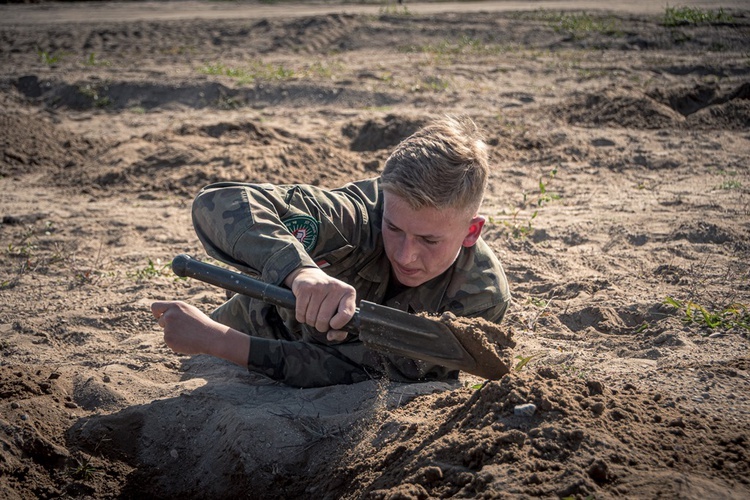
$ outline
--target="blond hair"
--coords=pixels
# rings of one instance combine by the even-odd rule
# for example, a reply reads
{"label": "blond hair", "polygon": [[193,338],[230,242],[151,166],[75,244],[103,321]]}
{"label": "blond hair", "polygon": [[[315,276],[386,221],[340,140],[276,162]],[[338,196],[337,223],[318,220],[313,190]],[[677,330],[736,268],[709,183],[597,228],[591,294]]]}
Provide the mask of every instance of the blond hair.
{"label": "blond hair", "polygon": [[489,164],[487,147],[476,124],[470,118],[449,116],[429,124],[401,142],[387,160],[381,178],[383,189],[398,196],[406,201],[415,209],[430,207],[441,209],[451,208],[469,211],[476,214],[481,204],[488,181]]}

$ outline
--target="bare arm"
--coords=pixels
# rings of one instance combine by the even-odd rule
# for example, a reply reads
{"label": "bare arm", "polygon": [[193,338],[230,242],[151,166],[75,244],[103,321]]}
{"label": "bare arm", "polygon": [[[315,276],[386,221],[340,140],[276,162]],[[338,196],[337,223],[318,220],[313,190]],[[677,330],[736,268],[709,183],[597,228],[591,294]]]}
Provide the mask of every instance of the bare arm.
{"label": "bare arm", "polygon": [[158,323],[164,330],[164,341],[173,351],[184,354],[207,354],[227,360],[247,369],[248,363],[248,355],[250,348],[250,336],[214,321],[196,307],[180,301],[159,301],[152,304],[151,309],[154,317],[158,319]]}

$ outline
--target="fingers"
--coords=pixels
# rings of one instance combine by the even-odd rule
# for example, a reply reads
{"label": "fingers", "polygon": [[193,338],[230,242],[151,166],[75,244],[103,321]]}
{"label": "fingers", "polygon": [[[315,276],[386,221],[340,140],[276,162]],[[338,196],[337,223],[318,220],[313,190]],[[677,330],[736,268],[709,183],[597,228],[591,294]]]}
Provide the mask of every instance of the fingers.
{"label": "fingers", "polygon": [[152,313],[157,320],[160,327],[165,328],[168,319],[170,315],[170,311],[180,308],[181,302],[177,301],[157,301],[151,304],[151,309]]}
{"label": "fingers", "polygon": [[353,318],[356,308],[356,293],[352,291],[352,294],[348,294],[342,297],[336,307],[335,316],[334,314],[330,321],[330,328],[333,330],[340,330]]}
{"label": "fingers", "polygon": [[169,301],[157,301],[151,304],[151,311],[155,318],[159,319],[164,313],[170,307],[173,302]]}
{"label": "fingers", "polygon": [[327,334],[326,338],[330,342],[342,342],[346,340],[348,334],[346,331],[336,330],[330,330]]}
{"label": "fingers", "polygon": [[[340,315],[339,305],[344,299],[338,298],[339,293],[333,294],[322,294],[321,293],[304,296],[297,300],[297,306],[295,312],[297,321],[312,326],[320,332],[326,332],[333,327],[332,323],[333,318]],[[341,326],[347,322],[344,322]]]}
{"label": "fingers", "polygon": [[334,295],[328,295],[318,309],[317,318],[315,318],[314,327],[321,332],[326,332],[332,329],[331,320],[336,316],[340,300]]}
{"label": "fingers", "polygon": [[295,273],[291,287],[296,298],[295,317],[298,322],[306,324],[321,332],[340,329],[352,318],[355,309],[356,295],[355,289],[349,285],[339,280],[329,276],[319,269],[313,268],[305,268]]}

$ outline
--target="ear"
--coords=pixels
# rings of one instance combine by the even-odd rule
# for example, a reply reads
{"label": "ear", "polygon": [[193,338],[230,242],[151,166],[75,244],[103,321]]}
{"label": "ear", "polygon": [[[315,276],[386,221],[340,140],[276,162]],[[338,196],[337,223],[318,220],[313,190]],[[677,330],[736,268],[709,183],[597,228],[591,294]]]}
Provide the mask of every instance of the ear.
{"label": "ear", "polygon": [[462,242],[462,246],[466,247],[470,247],[474,245],[478,240],[481,234],[482,229],[486,221],[485,217],[477,215],[472,220],[469,229],[468,233]]}

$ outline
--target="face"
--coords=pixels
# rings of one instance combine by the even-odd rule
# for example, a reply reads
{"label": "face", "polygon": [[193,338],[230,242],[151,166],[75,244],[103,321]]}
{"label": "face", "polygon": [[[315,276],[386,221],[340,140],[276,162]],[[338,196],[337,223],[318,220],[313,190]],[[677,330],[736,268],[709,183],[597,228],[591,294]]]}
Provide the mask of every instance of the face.
{"label": "face", "polygon": [[393,193],[385,192],[382,234],[386,253],[392,267],[393,276],[403,285],[411,287],[418,286],[440,275],[453,264],[462,246],[471,246],[478,240],[484,221],[483,217],[467,215],[466,211],[460,211],[456,209],[439,209],[428,207],[415,210],[403,199]]}

